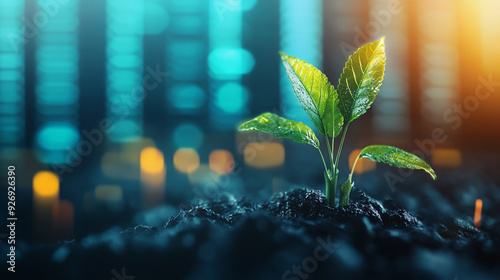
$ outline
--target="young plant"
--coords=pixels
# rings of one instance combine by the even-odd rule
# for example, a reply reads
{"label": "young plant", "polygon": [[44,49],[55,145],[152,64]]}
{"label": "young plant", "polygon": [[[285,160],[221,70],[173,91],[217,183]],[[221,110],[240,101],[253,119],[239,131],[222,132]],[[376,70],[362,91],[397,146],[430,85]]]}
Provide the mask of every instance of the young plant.
{"label": "young plant", "polygon": [[[313,66],[301,60],[282,53],[281,58],[295,93],[305,111],[318,131],[325,136],[330,168],[329,170],[320,147],[320,143],[313,130],[301,122],[297,122],[280,117],[272,113],[265,113],[240,125],[238,129],[242,131],[257,130],[281,138],[289,139],[299,143],[309,144],[318,150],[323,162],[327,201],[331,206],[335,206],[336,191],[339,171],[337,167],[348,128],[351,123],[365,113],[370,107],[378,93],[383,80],[385,68],[385,50],[384,37],[377,42],[369,43],[363,46],[350,56],[343,70],[336,90],[323,73]],[[364,148],[357,157],[347,181],[340,185],[339,204],[341,208],[349,204],[349,197],[353,183],[352,176],[358,160],[364,158],[401,168],[420,169],[424,170],[436,180],[436,175],[432,168],[424,161],[418,157],[395,147],[382,145],[377,145]],[[335,138],[342,133],[340,143],[335,154]]]}

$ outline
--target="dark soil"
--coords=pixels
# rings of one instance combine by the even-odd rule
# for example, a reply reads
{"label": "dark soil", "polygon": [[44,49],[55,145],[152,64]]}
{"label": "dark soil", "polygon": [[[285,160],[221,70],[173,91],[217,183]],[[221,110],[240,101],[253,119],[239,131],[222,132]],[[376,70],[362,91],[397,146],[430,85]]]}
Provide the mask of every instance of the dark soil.
{"label": "dark soil", "polygon": [[500,226],[499,222],[490,222],[477,231],[470,222],[459,219],[451,219],[436,223],[425,223],[411,213],[401,208],[392,200],[379,201],[356,189],[351,194],[351,204],[343,209],[328,207],[325,196],[319,191],[302,188],[276,194],[261,205],[244,198],[239,200],[227,193],[212,201],[199,200],[170,218],[165,217],[166,223],[161,227],[141,225],[123,230],[115,228],[99,235],[90,236],[80,241],[62,242],[58,244],[36,248],[20,247],[18,259],[20,279],[135,279],[183,279],[294,279],[500,279],[500,242],[498,231]]}

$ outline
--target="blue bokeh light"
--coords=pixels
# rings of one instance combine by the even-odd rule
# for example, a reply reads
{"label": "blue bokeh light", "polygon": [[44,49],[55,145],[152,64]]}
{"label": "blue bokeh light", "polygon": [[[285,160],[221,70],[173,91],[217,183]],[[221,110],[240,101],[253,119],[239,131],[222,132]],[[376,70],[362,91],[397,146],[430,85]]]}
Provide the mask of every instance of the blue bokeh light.
{"label": "blue bokeh light", "polygon": [[108,99],[108,117],[115,124],[115,128],[108,133],[108,139],[114,142],[124,142],[132,140],[142,136],[143,107],[142,100],[134,97],[138,87],[142,86],[143,72],[143,37],[145,25],[145,2],[129,0],[119,1],[109,0],[106,2],[107,8],[107,86],[106,95]]}
{"label": "blue bokeh light", "polygon": [[204,138],[203,133],[199,127],[192,124],[182,124],[175,129],[173,134],[174,142],[177,148],[189,148],[198,149],[201,147]]}
{"label": "blue bokeh light", "polygon": [[17,51],[11,40],[13,34],[20,37],[22,33],[22,23],[18,20],[22,15],[24,8],[24,1],[4,1],[0,3],[0,29],[2,34],[6,34],[8,36],[0,36],[0,135],[0,150],[3,156],[11,155],[15,156],[15,154],[8,153],[8,151],[13,151],[15,147],[22,146],[24,135],[24,68],[24,50],[18,45]]}
{"label": "blue bokeh light", "polygon": [[254,58],[252,54],[244,49],[240,48],[220,48],[212,51],[209,56],[208,61],[209,66],[211,73],[214,78],[221,79],[232,79],[239,78],[240,76],[251,72],[255,64]]}
{"label": "blue bokeh light", "polygon": [[118,120],[113,123],[113,130],[112,128],[113,133],[108,136],[111,141],[118,142],[127,142],[136,140],[141,136],[139,136],[142,132],[142,124],[139,123],[133,120]]}
{"label": "blue bokeh light", "polygon": [[199,86],[195,84],[190,83],[186,83],[177,85],[171,88],[169,95],[168,101],[180,112],[184,114],[188,114],[197,112],[202,109],[206,101],[206,95],[203,89]]}
{"label": "blue bokeh light", "polygon": [[[78,0],[71,0],[63,5],[58,5],[58,12],[53,14],[42,27],[37,37],[36,64],[37,83],[35,87],[36,105],[36,111],[39,122],[39,126],[35,136],[36,153],[41,161],[47,163],[67,163],[67,149],[73,149],[79,139],[79,134],[77,129],[79,94],[78,82],[79,78],[79,33]],[[48,2],[40,0],[36,2],[40,10],[46,11]]]}
{"label": "blue bokeh light", "polygon": [[64,151],[65,149],[73,147],[77,143],[79,138],[79,134],[73,125],[66,123],[55,124],[48,124],[39,130],[36,137],[36,141],[38,146],[46,150],[57,151]]}
{"label": "blue bokeh light", "polygon": [[[321,68],[322,58],[322,0],[310,0],[306,1],[298,0],[280,0],[280,49],[284,52],[292,56],[297,57],[313,65],[318,68]],[[281,67],[280,83],[281,93],[281,110],[286,117],[304,122],[309,126],[314,127],[299,102],[294,93],[289,79],[283,67]]]}
{"label": "blue bokeh light", "polygon": [[248,90],[239,83],[225,83],[215,94],[215,103],[217,107],[227,113],[234,114],[245,110],[244,106],[247,104],[249,96]]}
{"label": "blue bokeh light", "polygon": [[169,23],[169,18],[167,12],[163,6],[158,3],[151,2],[150,1],[145,2],[144,11],[145,14],[144,19],[144,30],[145,34],[159,34],[163,32],[167,27]]}

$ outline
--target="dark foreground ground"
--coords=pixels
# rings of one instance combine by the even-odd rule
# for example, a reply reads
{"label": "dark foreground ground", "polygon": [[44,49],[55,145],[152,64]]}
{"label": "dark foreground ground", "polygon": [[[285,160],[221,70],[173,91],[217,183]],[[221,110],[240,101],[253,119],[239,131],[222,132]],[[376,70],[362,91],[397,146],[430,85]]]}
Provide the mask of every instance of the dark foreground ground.
{"label": "dark foreground ground", "polygon": [[[67,241],[57,244],[30,246],[22,243],[18,248],[16,279],[113,279],[117,280],[148,279],[288,279],[292,280],[311,279],[500,279],[500,221],[496,219],[499,208],[497,204],[484,215],[481,230],[474,229],[471,215],[465,215],[455,211],[437,191],[423,186],[416,213],[411,213],[411,198],[403,210],[393,199],[376,200],[354,187],[350,205],[344,209],[328,207],[321,191],[303,188],[278,193],[263,203],[257,203],[245,198],[238,198],[226,193],[211,201],[199,200],[193,201],[187,210],[177,211],[166,206],[143,214],[140,223],[129,228],[112,228],[102,234],[92,235],[77,241]],[[492,204],[498,199],[498,190],[482,188],[486,203]],[[1,243],[1,251],[6,251],[6,243]],[[459,193],[470,194],[470,189]]]}

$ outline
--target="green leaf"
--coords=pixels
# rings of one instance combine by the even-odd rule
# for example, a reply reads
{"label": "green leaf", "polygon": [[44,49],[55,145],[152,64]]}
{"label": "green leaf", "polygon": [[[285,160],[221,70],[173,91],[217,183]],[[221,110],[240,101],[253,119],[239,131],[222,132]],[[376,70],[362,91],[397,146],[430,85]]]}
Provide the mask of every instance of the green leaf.
{"label": "green leaf", "polygon": [[367,44],[358,49],[354,54],[349,57],[339,81],[338,89],[338,93],[340,101],[340,109],[345,121],[349,123],[361,116],[369,109],[375,98],[383,81],[385,66],[385,48],[384,37],[378,41]]}
{"label": "green leaf", "polygon": [[372,146],[368,146],[363,149],[358,157],[361,158],[367,158],[377,162],[389,164],[389,165],[401,168],[418,169],[424,170],[431,175],[435,181],[437,177],[434,171],[426,162],[415,155],[395,147],[383,145],[374,145]]}
{"label": "green leaf", "polygon": [[327,132],[328,136],[333,137],[337,137],[341,132],[344,119],[339,109],[339,101],[337,91],[333,89],[328,98],[327,103],[324,114],[322,118],[323,123]]}
{"label": "green leaf", "polygon": [[288,76],[291,81],[295,93],[301,105],[320,133],[325,134],[326,127],[326,134],[332,137],[336,136],[340,133],[343,122],[342,116],[338,110],[338,95],[333,85],[328,80],[327,76],[310,64],[281,52],[280,52],[282,60]]}
{"label": "green leaf", "polygon": [[259,116],[240,125],[238,130],[243,131],[249,131],[254,130],[263,132],[279,138],[289,139],[299,143],[309,144],[317,148],[319,147],[319,142],[312,129],[301,122],[292,121],[278,116],[277,114],[269,113],[264,113]]}

